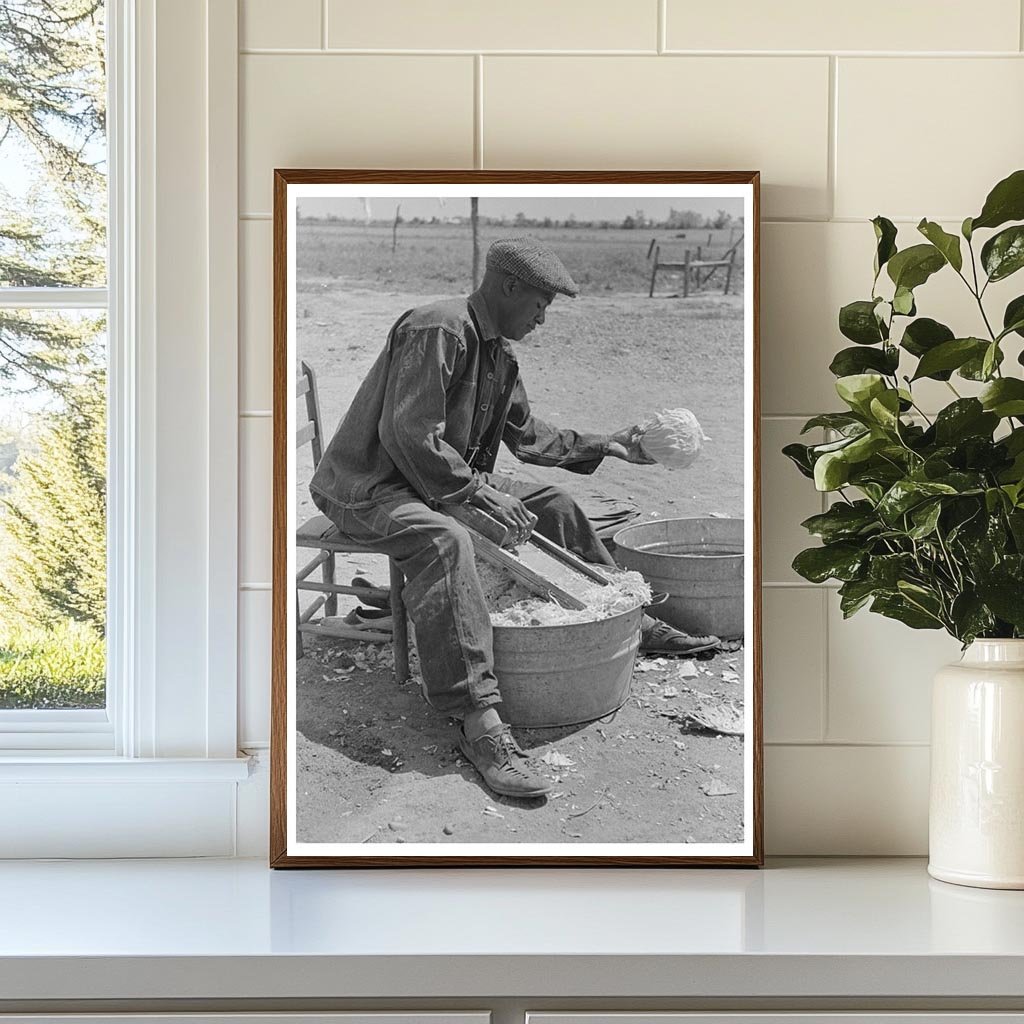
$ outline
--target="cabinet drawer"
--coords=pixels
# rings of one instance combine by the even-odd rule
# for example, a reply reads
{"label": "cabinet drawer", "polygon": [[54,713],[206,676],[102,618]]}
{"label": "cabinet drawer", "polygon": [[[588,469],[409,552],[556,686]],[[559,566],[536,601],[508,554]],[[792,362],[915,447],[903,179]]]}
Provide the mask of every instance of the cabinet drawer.
{"label": "cabinet drawer", "polygon": [[490,1024],[490,1012],[433,1011],[429,1012],[386,1012],[356,1011],[328,1013],[218,1013],[214,1012],[147,1014],[71,1014],[7,1015],[0,1013],[0,1024]]}
{"label": "cabinet drawer", "polygon": [[662,1012],[635,1013],[621,1012],[595,1013],[561,1013],[535,1012],[527,1014],[527,1024],[1024,1024],[1024,1014],[1013,1012],[996,1012],[978,1013],[959,1011],[946,1013],[937,1011],[896,1013],[882,1012],[789,1012],[764,1013]]}

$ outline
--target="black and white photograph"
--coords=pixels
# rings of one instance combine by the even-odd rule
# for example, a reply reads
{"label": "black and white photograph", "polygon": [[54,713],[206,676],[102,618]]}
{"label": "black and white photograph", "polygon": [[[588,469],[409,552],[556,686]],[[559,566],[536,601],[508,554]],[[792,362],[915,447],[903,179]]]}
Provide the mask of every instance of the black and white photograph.
{"label": "black and white photograph", "polygon": [[680,181],[516,182],[450,181],[346,181],[344,172],[279,172],[275,277],[277,324],[275,431],[275,810],[278,863],[564,862],[759,862],[760,654],[756,600],[756,175],[679,175]]}

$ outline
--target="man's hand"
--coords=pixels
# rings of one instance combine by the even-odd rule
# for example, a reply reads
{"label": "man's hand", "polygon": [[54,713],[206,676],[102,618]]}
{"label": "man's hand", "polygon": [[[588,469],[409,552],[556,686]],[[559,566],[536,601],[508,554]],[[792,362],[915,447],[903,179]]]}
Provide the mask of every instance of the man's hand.
{"label": "man's hand", "polygon": [[483,484],[469,499],[469,504],[488,513],[509,529],[509,541],[513,546],[526,542],[531,535],[536,519],[519,499],[498,490],[487,484]]}
{"label": "man's hand", "polygon": [[657,462],[644,452],[641,445],[643,433],[638,425],[634,425],[611,435],[609,439],[608,454],[628,462],[639,464],[653,464]]}

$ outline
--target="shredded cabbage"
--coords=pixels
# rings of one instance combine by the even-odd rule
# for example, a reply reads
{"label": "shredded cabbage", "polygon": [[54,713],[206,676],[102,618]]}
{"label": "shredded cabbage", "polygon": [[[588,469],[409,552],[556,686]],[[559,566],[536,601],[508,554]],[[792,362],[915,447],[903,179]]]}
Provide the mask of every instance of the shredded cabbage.
{"label": "shredded cabbage", "polygon": [[583,590],[582,599],[588,603],[585,609],[566,609],[555,601],[539,597],[526,589],[509,574],[491,564],[477,560],[477,570],[491,614],[491,624],[499,626],[536,626],[578,623],[608,618],[651,602],[651,590],[645,579],[636,571],[617,571],[610,567],[594,566],[609,578],[608,585],[603,585],[594,581]]}

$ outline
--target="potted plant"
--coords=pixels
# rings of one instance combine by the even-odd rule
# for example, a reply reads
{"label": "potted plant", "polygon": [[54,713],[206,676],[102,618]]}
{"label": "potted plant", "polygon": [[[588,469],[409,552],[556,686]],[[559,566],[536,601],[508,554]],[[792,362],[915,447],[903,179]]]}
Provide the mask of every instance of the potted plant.
{"label": "potted plant", "polygon": [[[958,235],[925,218],[916,227],[923,239],[899,249],[895,224],[881,216],[872,219],[876,240],[872,296],[846,304],[839,312],[839,331],[852,345],[837,352],[830,365],[844,409],[812,417],[803,429],[825,428],[824,444],[789,444],[783,451],[818,490],[834,496],[827,511],[801,524],[823,542],[798,553],[792,568],[810,582],[836,579],[844,618],[866,608],[917,629],[944,629],[963,643],[961,662],[939,671],[933,689],[929,872],[944,880],[984,886],[1024,888],[1024,559],[1024,384],[1019,337],[1024,337],[1024,293],[1015,297],[997,316],[985,291],[1024,267],[1024,170],[1018,170],[992,188],[979,214],[964,220]],[[939,272],[957,276],[976,302],[977,325],[947,325],[918,313],[914,290]],[[928,416],[919,400],[922,380],[949,389],[948,405]]]}

